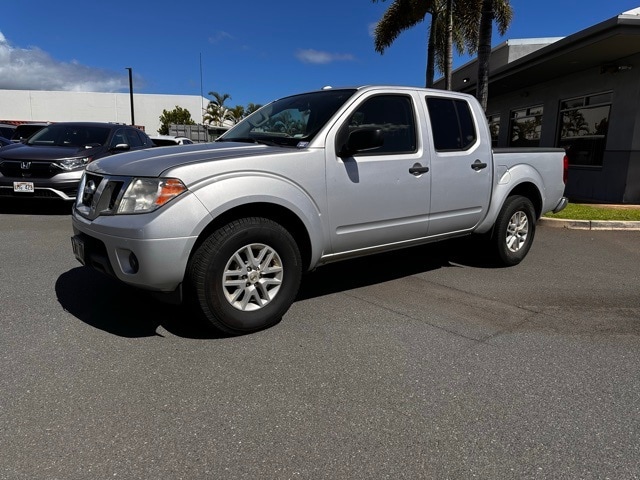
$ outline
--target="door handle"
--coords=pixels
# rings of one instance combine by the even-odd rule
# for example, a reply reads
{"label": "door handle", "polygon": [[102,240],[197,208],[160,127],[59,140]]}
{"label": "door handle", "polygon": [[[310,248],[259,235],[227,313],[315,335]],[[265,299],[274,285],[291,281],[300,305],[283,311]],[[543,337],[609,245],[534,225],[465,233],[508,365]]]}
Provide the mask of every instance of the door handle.
{"label": "door handle", "polygon": [[481,162],[478,158],[471,166],[472,169],[476,171],[478,171],[487,167],[487,163]]}
{"label": "door handle", "polygon": [[418,176],[429,171],[429,167],[423,167],[420,163],[416,163],[409,169],[409,173],[415,176]]}

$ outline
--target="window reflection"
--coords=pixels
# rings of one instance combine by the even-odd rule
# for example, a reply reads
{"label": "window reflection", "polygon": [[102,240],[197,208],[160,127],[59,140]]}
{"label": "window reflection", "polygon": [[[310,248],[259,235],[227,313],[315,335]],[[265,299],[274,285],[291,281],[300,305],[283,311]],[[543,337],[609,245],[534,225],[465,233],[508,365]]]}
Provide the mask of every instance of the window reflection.
{"label": "window reflection", "polygon": [[565,148],[570,165],[595,166],[601,166],[606,142],[611,104],[611,92],[562,101],[561,104],[558,146]]}

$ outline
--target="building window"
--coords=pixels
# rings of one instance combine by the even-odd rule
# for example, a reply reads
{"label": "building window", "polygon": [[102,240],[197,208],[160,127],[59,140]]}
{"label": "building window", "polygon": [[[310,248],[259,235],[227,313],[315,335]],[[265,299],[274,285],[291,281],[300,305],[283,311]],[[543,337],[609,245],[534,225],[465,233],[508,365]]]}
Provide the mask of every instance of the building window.
{"label": "building window", "polygon": [[543,106],[539,105],[512,111],[510,118],[510,135],[509,146],[514,147],[536,147],[540,146],[541,131],[543,114]]}
{"label": "building window", "polygon": [[558,142],[558,146],[565,148],[570,165],[591,166],[602,166],[607,134],[612,97],[612,93],[610,92],[561,101]]}
{"label": "building window", "polygon": [[497,147],[498,145],[500,129],[500,115],[490,115],[487,117],[492,143],[492,147]]}

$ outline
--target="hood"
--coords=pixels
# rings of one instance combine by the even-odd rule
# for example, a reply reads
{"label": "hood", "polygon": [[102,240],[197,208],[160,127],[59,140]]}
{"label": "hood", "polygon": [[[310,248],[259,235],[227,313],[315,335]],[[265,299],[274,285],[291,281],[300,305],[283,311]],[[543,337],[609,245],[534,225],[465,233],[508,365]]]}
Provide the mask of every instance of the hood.
{"label": "hood", "polygon": [[100,174],[130,176],[159,177],[168,169],[187,165],[240,157],[269,155],[274,153],[283,154],[298,152],[299,150],[291,148],[266,146],[247,143],[225,142],[177,146],[159,147],[124,153],[100,159],[93,162],[87,167],[88,171]]}
{"label": "hood", "polygon": [[84,148],[72,147],[50,146],[30,145],[19,143],[3,147],[0,151],[0,158],[8,160],[28,161],[53,161],[61,159],[82,157],[95,155],[103,151],[102,147]]}

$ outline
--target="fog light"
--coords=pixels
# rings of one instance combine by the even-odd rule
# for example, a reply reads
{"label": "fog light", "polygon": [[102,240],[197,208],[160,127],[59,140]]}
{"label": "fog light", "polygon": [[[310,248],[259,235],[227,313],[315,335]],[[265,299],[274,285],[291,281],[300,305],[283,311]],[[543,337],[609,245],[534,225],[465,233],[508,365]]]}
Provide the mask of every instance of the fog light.
{"label": "fog light", "polygon": [[129,262],[132,273],[137,273],[139,269],[139,263],[137,258],[133,252],[132,251],[129,255]]}

